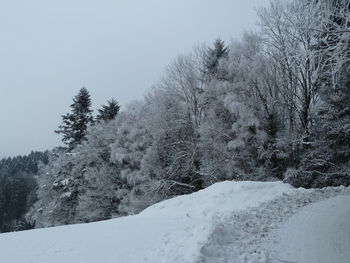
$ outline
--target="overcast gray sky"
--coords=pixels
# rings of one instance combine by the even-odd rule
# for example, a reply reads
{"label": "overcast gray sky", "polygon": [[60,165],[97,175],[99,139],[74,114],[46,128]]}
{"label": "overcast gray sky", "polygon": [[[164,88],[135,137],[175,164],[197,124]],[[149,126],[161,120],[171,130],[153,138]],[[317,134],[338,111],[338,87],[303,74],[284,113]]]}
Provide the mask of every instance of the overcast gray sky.
{"label": "overcast gray sky", "polygon": [[254,8],[266,4],[269,0],[43,0],[0,0],[0,157],[26,154],[33,150],[42,150],[49,149],[60,144],[60,137],[53,132],[61,121],[61,115],[67,112],[74,96],[83,85],[91,92],[94,107],[98,107],[113,96],[123,105],[135,99],[141,98],[158,79],[166,65],[177,55],[191,50],[194,45],[202,43],[212,43],[218,36],[229,42],[231,38],[239,38],[242,30],[254,28],[256,21]]}

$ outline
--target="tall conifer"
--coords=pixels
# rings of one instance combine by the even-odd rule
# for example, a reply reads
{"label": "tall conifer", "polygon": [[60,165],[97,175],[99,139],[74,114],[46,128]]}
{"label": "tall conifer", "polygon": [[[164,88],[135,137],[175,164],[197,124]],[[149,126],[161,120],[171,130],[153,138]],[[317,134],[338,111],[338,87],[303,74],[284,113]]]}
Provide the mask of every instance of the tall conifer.
{"label": "tall conifer", "polygon": [[80,90],[78,94],[73,98],[73,102],[71,106],[71,113],[68,113],[62,116],[62,123],[55,132],[59,134],[63,134],[63,142],[68,145],[69,150],[73,149],[84,140],[88,126],[93,123],[92,111],[91,106],[91,100],[90,95],[87,89],[83,87]]}

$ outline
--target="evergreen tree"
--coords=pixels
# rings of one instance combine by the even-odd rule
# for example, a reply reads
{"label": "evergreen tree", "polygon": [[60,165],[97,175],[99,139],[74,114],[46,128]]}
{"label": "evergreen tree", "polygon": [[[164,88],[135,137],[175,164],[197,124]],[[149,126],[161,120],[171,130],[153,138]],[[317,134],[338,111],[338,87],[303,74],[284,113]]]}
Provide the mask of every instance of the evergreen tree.
{"label": "evergreen tree", "polygon": [[42,163],[44,164],[48,162],[47,152],[33,152],[26,156],[19,156],[0,160],[0,233],[3,232],[22,230],[35,227],[33,225],[27,222],[24,217],[29,208],[36,200],[36,195],[35,193],[37,186],[34,176],[38,171],[38,163]]}
{"label": "evergreen tree", "polygon": [[102,106],[99,110],[98,108],[98,113],[97,118],[96,116],[97,121],[109,121],[114,119],[119,112],[120,108],[120,107],[117,101],[114,98],[108,101],[107,100],[107,105],[102,105]]}
{"label": "evergreen tree", "polygon": [[88,126],[92,124],[93,120],[91,106],[91,100],[90,95],[87,89],[83,87],[79,92],[73,99],[73,104],[69,107],[71,107],[71,113],[66,113],[68,114],[62,116],[62,123],[55,132],[59,134],[63,134],[63,142],[68,145],[70,151],[78,145],[84,140]]}
{"label": "evergreen tree", "polygon": [[224,41],[219,38],[214,42],[214,47],[212,48],[208,48],[205,58],[205,64],[206,72],[210,79],[215,78],[221,80],[225,79],[225,71],[219,67],[219,63],[220,59],[228,59],[229,51],[228,47],[225,45]]}
{"label": "evergreen tree", "polygon": [[321,94],[321,98],[323,99],[324,105],[319,112],[319,118],[320,126],[318,129],[319,138],[318,143],[324,144],[322,148],[326,148],[323,154],[328,156],[324,160],[331,164],[330,169],[335,164],[338,169],[347,165],[349,170],[350,150],[350,107],[349,103],[350,99],[350,70],[346,67],[342,73],[342,78],[338,85],[335,89],[331,88],[325,89]]}

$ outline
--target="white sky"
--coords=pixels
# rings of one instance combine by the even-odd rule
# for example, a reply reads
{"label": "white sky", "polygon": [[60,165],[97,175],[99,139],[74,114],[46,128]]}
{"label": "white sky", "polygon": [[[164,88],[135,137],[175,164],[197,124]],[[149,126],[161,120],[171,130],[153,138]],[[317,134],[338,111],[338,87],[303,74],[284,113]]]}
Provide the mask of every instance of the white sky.
{"label": "white sky", "polygon": [[239,38],[242,30],[254,28],[256,21],[254,8],[266,4],[269,0],[108,0],[0,0],[0,157],[26,154],[33,150],[41,150],[50,149],[60,144],[60,137],[54,133],[61,120],[60,116],[68,111],[73,97],[83,85],[91,92],[94,107],[98,107],[113,96],[123,105],[135,99],[141,98],[159,78],[165,66],[179,54],[189,51],[194,45],[202,43],[210,44],[219,36],[227,42],[232,38]]}

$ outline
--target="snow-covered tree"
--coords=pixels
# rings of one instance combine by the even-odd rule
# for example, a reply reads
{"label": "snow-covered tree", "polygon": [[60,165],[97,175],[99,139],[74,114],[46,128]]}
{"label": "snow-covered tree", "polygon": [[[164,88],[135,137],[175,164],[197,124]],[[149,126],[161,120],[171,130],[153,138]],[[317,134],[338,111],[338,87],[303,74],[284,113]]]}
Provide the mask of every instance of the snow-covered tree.
{"label": "snow-covered tree", "polygon": [[103,123],[90,127],[87,132],[85,140],[80,145],[75,148],[74,153],[67,153],[60,149],[52,151],[49,165],[42,166],[37,177],[39,187],[37,192],[39,200],[28,215],[29,220],[36,222],[36,227],[42,227],[74,223],[94,221],[109,218],[118,215],[118,207],[121,197],[118,193],[123,190],[123,184],[119,177],[119,168],[110,161],[111,151],[109,145],[115,141],[117,128],[114,120],[107,123]]}
{"label": "snow-covered tree", "polygon": [[[260,28],[259,32],[245,32],[241,39],[228,46],[218,38],[213,48],[197,47],[188,54],[178,56],[166,69],[164,75],[145,98],[126,107],[124,111],[119,113],[119,105],[113,100],[99,110],[96,124],[91,126],[90,98],[86,90],[84,102],[86,118],[75,116],[84,107],[78,106],[78,95],[74,100],[71,113],[66,115],[59,131],[73,152],[53,152],[50,164],[42,167],[38,176],[38,192],[39,200],[27,217],[42,226],[94,221],[137,212],[154,203],[176,195],[193,192],[221,180],[268,180],[283,179],[296,185],[306,187],[349,184],[349,113],[347,102],[349,98],[349,76],[348,15],[349,7],[345,1],[291,0],[285,1],[275,0],[267,7],[259,10]],[[87,120],[84,125],[75,125],[76,120]],[[84,127],[75,135],[74,127]]]}
{"label": "snow-covered tree", "polygon": [[316,36],[318,40],[318,44],[316,48],[318,59],[323,62],[325,68],[331,84],[334,88],[338,82],[343,82],[342,73],[343,75],[343,68],[349,64],[350,60],[350,51],[348,41],[350,34],[350,3],[346,0],[340,0],[336,1],[332,0],[326,0],[322,1],[314,0],[309,0],[304,12],[311,18],[311,23],[303,27],[303,30],[307,31]]}
{"label": "snow-covered tree", "polygon": [[124,181],[125,190],[122,190],[123,199],[119,208],[120,212],[123,213],[130,214],[138,212],[149,205],[159,201],[159,198],[152,192],[149,189],[152,184],[152,175],[145,173],[141,170],[143,159],[147,151],[153,142],[152,136],[148,129],[147,122],[149,115],[150,117],[147,105],[142,102],[135,103],[134,102],[126,107],[126,111],[120,114],[116,120],[118,128],[114,142],[110,145],[111,151],[111,156],[110,160],[118,167],[120,180]]}

